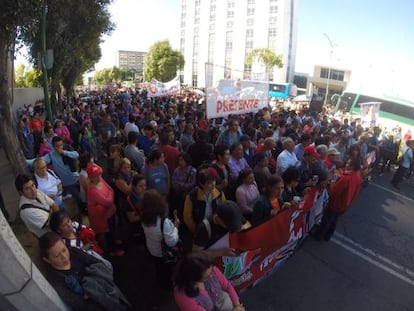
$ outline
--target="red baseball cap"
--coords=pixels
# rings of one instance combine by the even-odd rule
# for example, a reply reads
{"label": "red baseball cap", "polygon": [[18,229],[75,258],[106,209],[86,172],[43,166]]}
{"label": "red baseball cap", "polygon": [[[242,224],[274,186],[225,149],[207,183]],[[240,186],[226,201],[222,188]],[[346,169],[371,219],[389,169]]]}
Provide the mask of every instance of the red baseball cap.
{"label": "red baseball cap", "polygon": [[88,164],[87,170],[86,170],[89,177],[96,177],[102,174],[103,172],[102,168],[99,165],[95,164],[90,164],[89,166]]}
{"label": "red baseball cap", "polygon": [[313,146],[308,146],[304,148],[304,155],[310,155],[316,158],[320,158],[321,157],[319,153],[317,152],[315,147]]}

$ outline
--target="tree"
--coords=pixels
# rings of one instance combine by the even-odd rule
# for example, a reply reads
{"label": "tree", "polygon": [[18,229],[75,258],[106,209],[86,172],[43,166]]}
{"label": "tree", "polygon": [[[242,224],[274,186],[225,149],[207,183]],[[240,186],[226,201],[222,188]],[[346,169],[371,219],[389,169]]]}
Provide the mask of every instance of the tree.
{"label": "tree", "polygon": [[252,50],[246,59],[246,63],[250,65],[255,61],[262,63],[265,67],[266,73],[270,73],[272,69],[276,66],[279,68],[283,67],[282,55],[279,55],[272,51],[271,49],[267,48],[257,48]]}
{"label": "tree", "polygon": [[29,70],[25,70],[25,65],[21,64],[19,64],[15,70],[15,86],[17,87],[24,88],[41,87],[42,85],[41,77],[41,73],[38,69],[30,68]]}
{"label": "tree", "polygon": [[27,167],[20,144],[17,138],[16,130],[13,124],[12,112],[11,108],[12,102],[11,96],[9,90],[13,88],[12,82],[13,80],[11,67],[15,49],[19,48],[21,40],[23,36],[29,36],[34,30],[38,28],[39,18],[39,0],[6,0],[2,1],[0,13],[0,135],[1,143],[12,168],[15,174],[27,172]]}
{"label": "tree", "polygon": [[[46,31],[46,40],[47,48],[53,49],[54,59],[53,67],[47,72],[50,79],[52,108],[56,114],[59,109],[56,105],[61,97],[61,86],[63,86],[68,96],[73,93],[75,82],[79,80],[82,74],[93,66],[101,58],[101,53],[99,45],[101,41],[101,35],[110,33],[114,27],[110,20],[110,16],[108,7],[112,0],[55,0],[53,1],[48,1],[48,7]],[[40,46],[40,32],[37,32],[34,38],[27,38],[26,43],[30,48],[32,62],[35,63]]]}
{"label": "tree", "polygon": [[146,81],[150,81],[153,78],[162,82],[166,82],[171,80],[177,75],[177,71],[184,67],[184,58],[181,52],[172,49],[168,40],[164,41],[157,42],[151,46],[151,47],[145,58],[145,66],[144,77]]}

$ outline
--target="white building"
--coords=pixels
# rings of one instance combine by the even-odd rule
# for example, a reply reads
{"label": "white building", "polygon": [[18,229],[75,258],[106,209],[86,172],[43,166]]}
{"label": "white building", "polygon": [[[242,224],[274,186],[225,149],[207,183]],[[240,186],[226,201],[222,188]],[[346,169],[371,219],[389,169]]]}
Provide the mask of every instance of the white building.
{"label": "white building", "polygon": [[[184,84],[202,87],[208,86],[225,77],[238,78],[259,78],[255,73],[264,73],[264,68],[251,67],[245,64],[245,58],[254,48],[269,48],[277,54],[282,54],[284,67],[273,69],[273,75],[268,79],[279,82],[293,82],[296,51],[297,29],[297,0],[181,0],[181,20],[180,49],[185,59],[185,66],[182,75]],[[207,68],[208,77],[206,82],[206,63],[215,64]]]}

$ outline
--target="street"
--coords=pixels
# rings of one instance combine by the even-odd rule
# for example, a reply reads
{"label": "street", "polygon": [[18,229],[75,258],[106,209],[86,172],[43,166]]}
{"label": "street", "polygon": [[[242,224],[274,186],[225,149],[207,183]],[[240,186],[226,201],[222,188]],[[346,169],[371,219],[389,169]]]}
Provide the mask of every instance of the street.
{"label": "street", "polygon": [[405,182],[398,193],[388,184],[392,176],[388,173],[381,177],[377,177],[369,186],[363,189],[350,209],[340,219],[336,233],[330,242],[318,241],[308,238],[297,252],[277,271],[265,281],[241,294],[241,299],[249,310],[402,310],[414,310],[414,295],[412,295],[414,287],[414,219],[413,188]]}

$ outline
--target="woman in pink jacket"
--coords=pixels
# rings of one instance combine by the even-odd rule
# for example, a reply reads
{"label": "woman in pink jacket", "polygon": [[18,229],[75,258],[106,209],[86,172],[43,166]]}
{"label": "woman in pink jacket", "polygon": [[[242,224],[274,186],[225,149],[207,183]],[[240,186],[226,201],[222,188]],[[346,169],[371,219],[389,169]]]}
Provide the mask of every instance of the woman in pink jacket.
{"label": "woman in pink jacket", "polygon": [[114,203],[114,194],[113,190],[105,181],[101,176],[103,171],[101,167],[95,164],[90,164],[87,168],[88,177],[90,181],[87,192],[88,212],[91,228],[95,231],[98,240],[106,253],[112,256],[123,256],[125,252],[121,249],[116,249],[116,245],[120,245],[122,242],[118,240],[115,240],[115,232],[116,218],[115,220],[116,207]]}
{"label": "woman in pink jacket", "polygon": [[181,311],[245,311],[244,306],[240,303],[239,298],[234,288],[217,267],[213,266],[213,260],[202,252],[193,252],[184,257],[181,262],[177,265],[175,273],[175,284],[174,295],[175,301]]}
{"label": "woman in pink jacket", "polygon": [[70,135],[70,132],[68,128],[64,123],[62,120],[57,120],[55,124],[55,126],[54,130],[55,134],[63,139],[66,144],[72,145],[73,143],[73,141]]}

